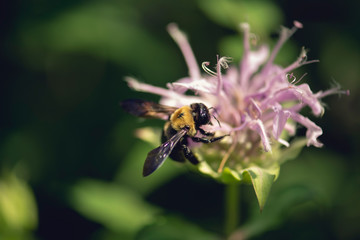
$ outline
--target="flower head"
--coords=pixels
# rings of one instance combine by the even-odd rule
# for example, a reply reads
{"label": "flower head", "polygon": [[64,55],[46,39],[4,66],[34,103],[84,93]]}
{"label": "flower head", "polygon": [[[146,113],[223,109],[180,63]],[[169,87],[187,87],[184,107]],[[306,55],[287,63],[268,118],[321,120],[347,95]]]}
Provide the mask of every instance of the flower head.
{"label": "flower head", "polygon": [[129,86],[135,90],[153,93],[161,96],[160,104],[179,107],[196,102],[200,102],[214,109],[213,113],[220,122],[205,126],[207,131],[214,131],[220,134],[230,134],[230,137],[224,138],[220,143],[204,144],[195,148],[204,161],[199,167],[199,171],[212,176],[227,181],[229,175],[234,179],[241,181],[250,178],[255,188],[261,183],[254,182],[253,174],[258,174],[260,170],[276,178],[279,170],[278,166],[284,158],[281,154],[292,146],[289,141],[290,136],[295,136],[297,125],[305,126],[306,130],[306,141],[302,141],[308,146],[322,147],[322,143],[317,139],[323,133],[321,128],[308,118],[299,113],[304,108],[308,106],[316,117],[324,114],[324,108],[320,100],[327,95],[335,93],[344,93],[338,87],[322,92],[313,93],[308,85],[302,80],[304,76],[298,78],[293,74],[293,70],[306,64],[315,62],[318,60],[308,60],[306,50],[302,49],[298,58],[287,67],[282,67],[275,64],[274,60],[283,44],[297,29],[302,28],[302,24],[295,21],[292,29],[282,28],[279,39],[272,51],[265,45],[252,49],[250,45],[251,34],[249,25],[245,23],[240,25],[244,35],[244,51],[242,60],[238,66],[229,64],[232,58],[224,57],[218,57],[215,69],[210,69],[208,61],[201,64],[205,73],[202,74],[189,44],[184,34],[173,24],[168,25],[168,31],[179,46],[183,54],[189,70],[189,76],[167,84],[167,89],[157,87],[142,83],[132,78],[127,78]]}

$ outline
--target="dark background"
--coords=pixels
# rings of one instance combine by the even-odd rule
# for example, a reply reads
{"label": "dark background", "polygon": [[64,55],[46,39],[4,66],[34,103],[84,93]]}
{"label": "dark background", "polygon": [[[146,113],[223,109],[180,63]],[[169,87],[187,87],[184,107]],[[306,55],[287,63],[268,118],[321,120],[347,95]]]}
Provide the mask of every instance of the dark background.
{"label": "dark background", "polygon": [[[0,229],[0,237],[16,239],[107,239],[146,238],[148,229],[144,228],[137,233],[117,231],[103,219],[79,209],[70,194],[82,179],[95,179],[104,183],[125,185],[138,192],[136,183],[125,179],[126,160],[138,149],[142,149],[140,158],[153,147],[135,138],[133,133],[138,126],[162,126],[160,121],[139,122],[118,107],[118,101],[131,97],[158,100],[154,95],[132,92],[123,80],[125,76],[133,76],[150,84],[161,86],[187,75],[187,69],[179,50],[166,31],[166,24],[176,22],[189,38],[199,63],[206,61],[214,62],[217,54],[227,54],[231,47],[226,40],[230,36],[237,36],[237,31],[207,11],[203,1],[140,1],[31,1],[9,1],[0,7],[1,41],[0,130],[0,178],[6,183],[10,176],[17,176],[35,200],[38,218],[30,226],[5,224]],[[309,59],[320,59],[320,63],[308,65],[302,70],[308,73],[306,80],[314,91],[329,89],[335,81],[351,92],[350,96],[332,96],[325,99],[326,107],[325,115],[318,119],[311,117],[325,132],[319,139],[324,143],[323,149],[305,148],[297,160],[285,164],[270,196],[268,208],[277,209],[284,189],[299,189],[300,196],[291,200],[287,211],[272,212],[265,209],[262,218],[269,219],[253,238],[334,239],[354,239],[360,236],[358,225],[360,220],[359,131],[360,30],[359,5],[357,1],[278,1],[271,4],[279,13],[271,28],[264,32],[257,32],[262,27],[251,29],[261,36],[260,41],[275,41],[279,28],[276,24],[291,27],[294,19],[302,22],[305,26],[295,34],[283,53],[285,59],[295,59],[302,45],[309,48]],[[144,201],[160,208],[163,216],[174,215],[221,236],[223,213],[223,186],[193,173],[185,173],[169,179],[150,192],[142,191]],[[252,209],[256,200],[250,187],[243,186],[240,223],[251,224]],[[272,15],[264,15],[259,21],[260,26],[272,21]],[[143,159],[138,159],[136,170],[130,174],[140,174]],[[240,14],[251,23],[245,9]],[[265,1],[255,1],[266,6]],[[241,56],[234,51],[234,58]]]}

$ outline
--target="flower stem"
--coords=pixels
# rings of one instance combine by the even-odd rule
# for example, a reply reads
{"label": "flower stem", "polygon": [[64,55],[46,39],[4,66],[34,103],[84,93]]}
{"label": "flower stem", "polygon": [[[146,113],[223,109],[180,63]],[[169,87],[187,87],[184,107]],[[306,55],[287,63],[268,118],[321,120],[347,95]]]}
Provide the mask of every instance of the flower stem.
{"label": "flower stem", "polygon": [[225,190],[225,232],[226,236],[230,236],[231,233],[235,230],[238,225],[239,219],[239,210],[240,190],[240,185],[236,184],[227,184]]}

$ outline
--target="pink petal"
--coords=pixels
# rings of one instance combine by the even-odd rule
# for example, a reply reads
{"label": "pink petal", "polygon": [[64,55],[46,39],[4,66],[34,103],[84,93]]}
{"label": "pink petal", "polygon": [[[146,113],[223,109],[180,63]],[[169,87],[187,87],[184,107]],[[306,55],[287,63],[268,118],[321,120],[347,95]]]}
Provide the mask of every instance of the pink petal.
{"label": "pink petal", "polygon": [[290,117],[291,113],[291,112],[286,110],[282,110],[280,105],[280,107],[274,107],[273,109],[276,114],[273,121],[273,134],[274,138],[278,140],[284,128],[288,118]]}
{"label": "pink petal", "polygon": [[215,93],[216,91],[216,83],[213,82],[215,81],[208,80],[201,78],[203,79],[198,79],[187,83],[183,82],[176,82],[172,84],[173,86],[182,87],[189,89],[195,92],[195,93],[199,92],[206,93]]}
{"label": "pink petal", "polygon": [[301,97],[300,101],[304,102],[306,104],[311,108],[314,115],[318,116],[323,114],[324,110],[324,109],[316,96],[316,95],[313,94],[308,84],[300,84],[297,89],[300,89],[300,95],[301,93],[300,99]]}
{"label": "pink petal", "polygon": [[240,80],[241,88],[245,90],[249,88],[250,80],[251,76],[257,71],[258,71],[260,67],[266,60],[269,54],[269,48],[265,46],[261,46],[257,51],[250,51],[249,54],[242,59],[240,75]]}
{"label": "pink petal", "polygon": [[166,89],[154,86],[144,83],[138,81],[134,78],[130,77],[127,77],[126,76],[125,81],[127,81],[129,87],[137,91],[143,92],[147,92],[159,95],[165,97],[181,97],[181,95],[171,90]]}
{"label": "pink petal", "polygon": [[291,114],[292,119],[299,123],[307,128],[306,136],[308,140],[307,145],[308,146],[312,145],[316,147],[321,147],[324,145],[318,141],[317,138],[323,133],[322,129],[309,119],[297,113],[293,112]]}
{"label": "pink petal", "polygon": [[251,129],[257,132],[260,136],[262,141],[263,147],[265,152],[271,152],[271,148],[269,140],[266,133],[265,128],[262,121],[258,119],[251,121],[249,126],[250,128]]}
{"label": "pink petal", "polygon": [[186,36],[178,27],[175,23],[172,23],[168,25],[168,31],[181,50],[187,64],[189,70],[189,74],[190,76],[193,80],[197,79],[201,77],[201,73],[194,54],[188,41]]}

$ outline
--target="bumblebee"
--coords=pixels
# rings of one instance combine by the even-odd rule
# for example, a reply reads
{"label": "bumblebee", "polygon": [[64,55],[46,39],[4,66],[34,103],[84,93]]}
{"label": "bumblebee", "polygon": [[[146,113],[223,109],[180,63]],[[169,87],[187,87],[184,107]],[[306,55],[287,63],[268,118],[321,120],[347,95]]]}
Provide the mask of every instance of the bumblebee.
{"label": "bumblebee", "polygon": [[[194,103],[189,106],[184,106],[179,108],[167,106],[148,101],[137,99],[131,99],[120,102],[120,106],[126,111],[138,117],[168,119],[163,130],[161,139],[162,145],[149,152],[145,160],[143,171],[143,177],[148,176],[161,166],[169,155],[174,160],[180,162],[184,162],[187,158],[194,166],[200,162],[188,146],[188,138],[192,139],[194,142],[211,143],[219,140],[229,135],[226,135],[215,137],[213,132],[208,132],[202,129],[201,126],[211,124],[211,115],[208,108],[203,103]],[[203,137],[195,137],[199,131]]]}

